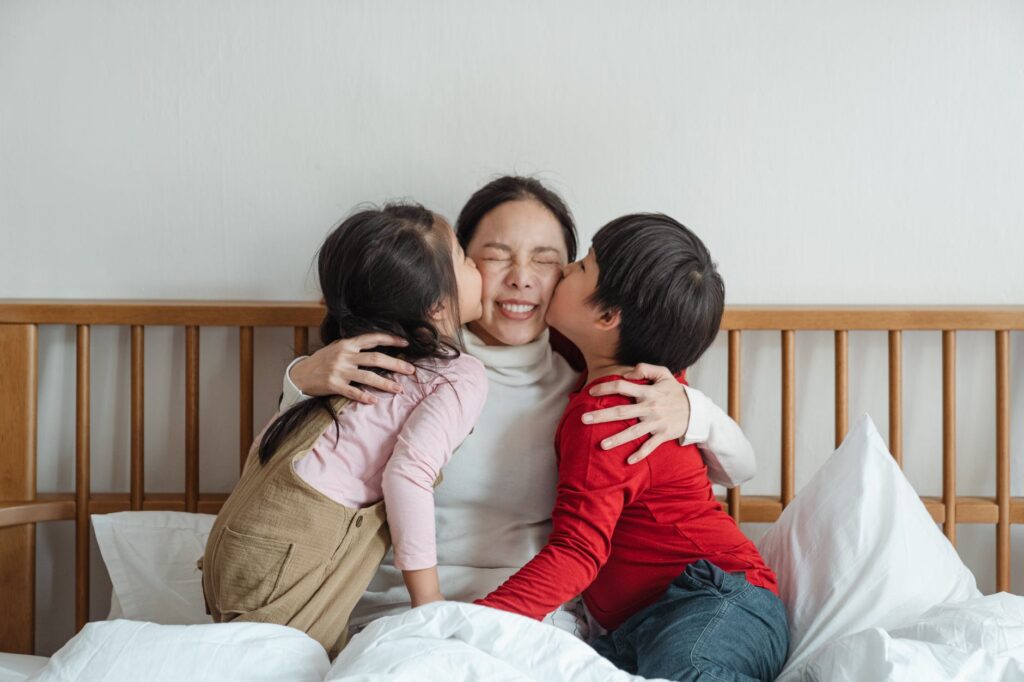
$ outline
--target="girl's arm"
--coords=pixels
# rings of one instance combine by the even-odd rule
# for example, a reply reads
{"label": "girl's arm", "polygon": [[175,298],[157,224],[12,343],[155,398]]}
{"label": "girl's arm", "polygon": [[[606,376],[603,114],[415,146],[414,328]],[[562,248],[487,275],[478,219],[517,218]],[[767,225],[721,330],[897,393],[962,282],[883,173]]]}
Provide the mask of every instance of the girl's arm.
{"label": "girl's arm", "polygon": [[440,482],[440,473],[455,449],[468,435],[479,415],[486,397],[487,381],[483,365],[473,357],[465,355],[443,367],[443,375],[432,379],[423,396],[407,418],[396,438],[392,454],[382,472],[382,487],[389,528],[394,547],[394,566],[402,571],[414,606],[441,598],[436,569],[437,559],[435,540],[434,487]]}
{"label": "girl's arm", "polygon": [[440,588],[437,569],[436,566],[429,568],[403,571],[403,578],[411,599],[411,604],[413,608],[432,602],[444,600]]}

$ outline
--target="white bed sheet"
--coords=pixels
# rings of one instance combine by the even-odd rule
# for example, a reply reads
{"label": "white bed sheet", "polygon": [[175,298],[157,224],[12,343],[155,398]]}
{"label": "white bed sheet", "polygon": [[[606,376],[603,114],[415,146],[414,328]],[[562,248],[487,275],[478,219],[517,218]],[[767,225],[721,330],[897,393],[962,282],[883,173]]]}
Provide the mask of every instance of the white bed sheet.
{"label": "white bed sheet", "polygon": [[10,653],[0,653],[0,682],[22,682],[48,663],[49,658],[45,657]]}

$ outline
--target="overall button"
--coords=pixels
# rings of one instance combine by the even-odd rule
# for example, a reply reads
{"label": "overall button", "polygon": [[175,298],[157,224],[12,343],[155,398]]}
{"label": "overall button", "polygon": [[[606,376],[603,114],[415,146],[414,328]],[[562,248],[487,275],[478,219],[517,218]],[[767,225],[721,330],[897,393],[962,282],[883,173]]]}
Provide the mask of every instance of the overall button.
{"label": "overall button", "polygon": [[356,520],[355,525],[357,528],[362,526],[363,521],[363,517],[358,517]]}

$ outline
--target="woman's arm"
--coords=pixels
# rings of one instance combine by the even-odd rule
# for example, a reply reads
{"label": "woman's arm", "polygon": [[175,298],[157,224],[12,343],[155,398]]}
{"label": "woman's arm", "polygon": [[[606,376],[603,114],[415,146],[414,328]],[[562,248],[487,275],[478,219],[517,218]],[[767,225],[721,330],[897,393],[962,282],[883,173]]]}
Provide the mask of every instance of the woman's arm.
{"label": "woman's arm", "polygon": [[402,393],[400,384],[368,370],[375,368],[410,375],[416,371],[411,364],[379,352],[365,352],[378,346],[403,347],[407,345],[406,340],[388,334],[374,333],[336,341],[318,350],[310,356],[298,358],[289,365],[285,372],[280,409],[284,409],[309,396],[340,395],[362,403],[372,404],[377,400],[372,394],[352,384],[370,386],[392,393]]}
{"label": "woman's arm", "polygon": [[711,481],[729,487],[734,487],[753,477],[756,471],[756,460],[753,448],[738,425],[705,395],[697,390],[682,384],[664,367],[639,364],[624,379],[644,379],[655,382],[650,385],[635,384],[629,381],[612,381],[598,384],[589,391],[593,395],[621,394],[634,399],[635,403],[583,414],[583,423],[596,424],[626,419],[640,419],[639,423],[605,439],[600,445],[606,450],[650,434],[649,438],[629,460],[629,464],[642,461],[664,442],[678,438],[684,445],[696,444],[703,455]]}
{"label": "woman's arm", "polygon": [[682,441],[683,446],[693,444],[698,447],[708,468],[709,479],[728,488],[735,487],[753,478],[756,473],[756,459],[753,447],[738,424],[732,419],[706,395],[690,386],[684,386],[690,401],[691,408],[690,425]]}

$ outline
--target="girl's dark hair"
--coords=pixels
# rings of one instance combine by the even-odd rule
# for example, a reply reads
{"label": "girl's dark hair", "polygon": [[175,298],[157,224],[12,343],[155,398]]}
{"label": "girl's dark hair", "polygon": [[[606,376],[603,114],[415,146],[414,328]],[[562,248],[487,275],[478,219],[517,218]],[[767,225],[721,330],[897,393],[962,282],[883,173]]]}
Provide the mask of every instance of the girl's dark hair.
{"label": "girl's dark hair", "polygon": [[[443,220],[421,205],[413,203],[391,203],[379,209],[362,210],[349,217],[333,230],[318,251],[318,275],[326,310],[320,329],[321,342],[326,345],[340,339],[376,332],[385,332],[405,339],[409,344],[405,348],[379,347],[375,351],[394,356],[400,353],[403,359],[415,365],[417,360],[458,357],[460,351],[452,341],[443,337],[429,315],[440,304],[448,304],[454,329],[459,330],[457,287],[451,256],[452,243],[449,228]],[[288,435],[318,410],[324,410],[336,420],[337,416],[329,395],[300,401],[278,416],[265,431],[259,446],[259,459],[264,464],[269,461]]]}
{"label": "girl's dark hair", "polygon": [[572,214],[563,200],[559,195],[534,178],[508,175],[493,180],[475,192],[466,203],[458,217],[455,228],[458,239],[463,248],[467,249],[483,217],[492,210],[505,203],[513,201],[532,199],[538,202],[548,209],[560,223],[565,241],[569,261],[575,261],[577,248],[577,234]]}
{"label": "girl's dark hair", "polygon": [[706,246],[691,230],[665,214],[642,213],[623,216],[602,227],[594,237],[592,243],[599,271],[596,288],[588,302],[604,311],[619,310],[621,314],[616,361],[625,365],[644,363],[666,366],[674,375],[691,366],[713,342],[719,330],[724,307],[725,291],[724,282]]}

